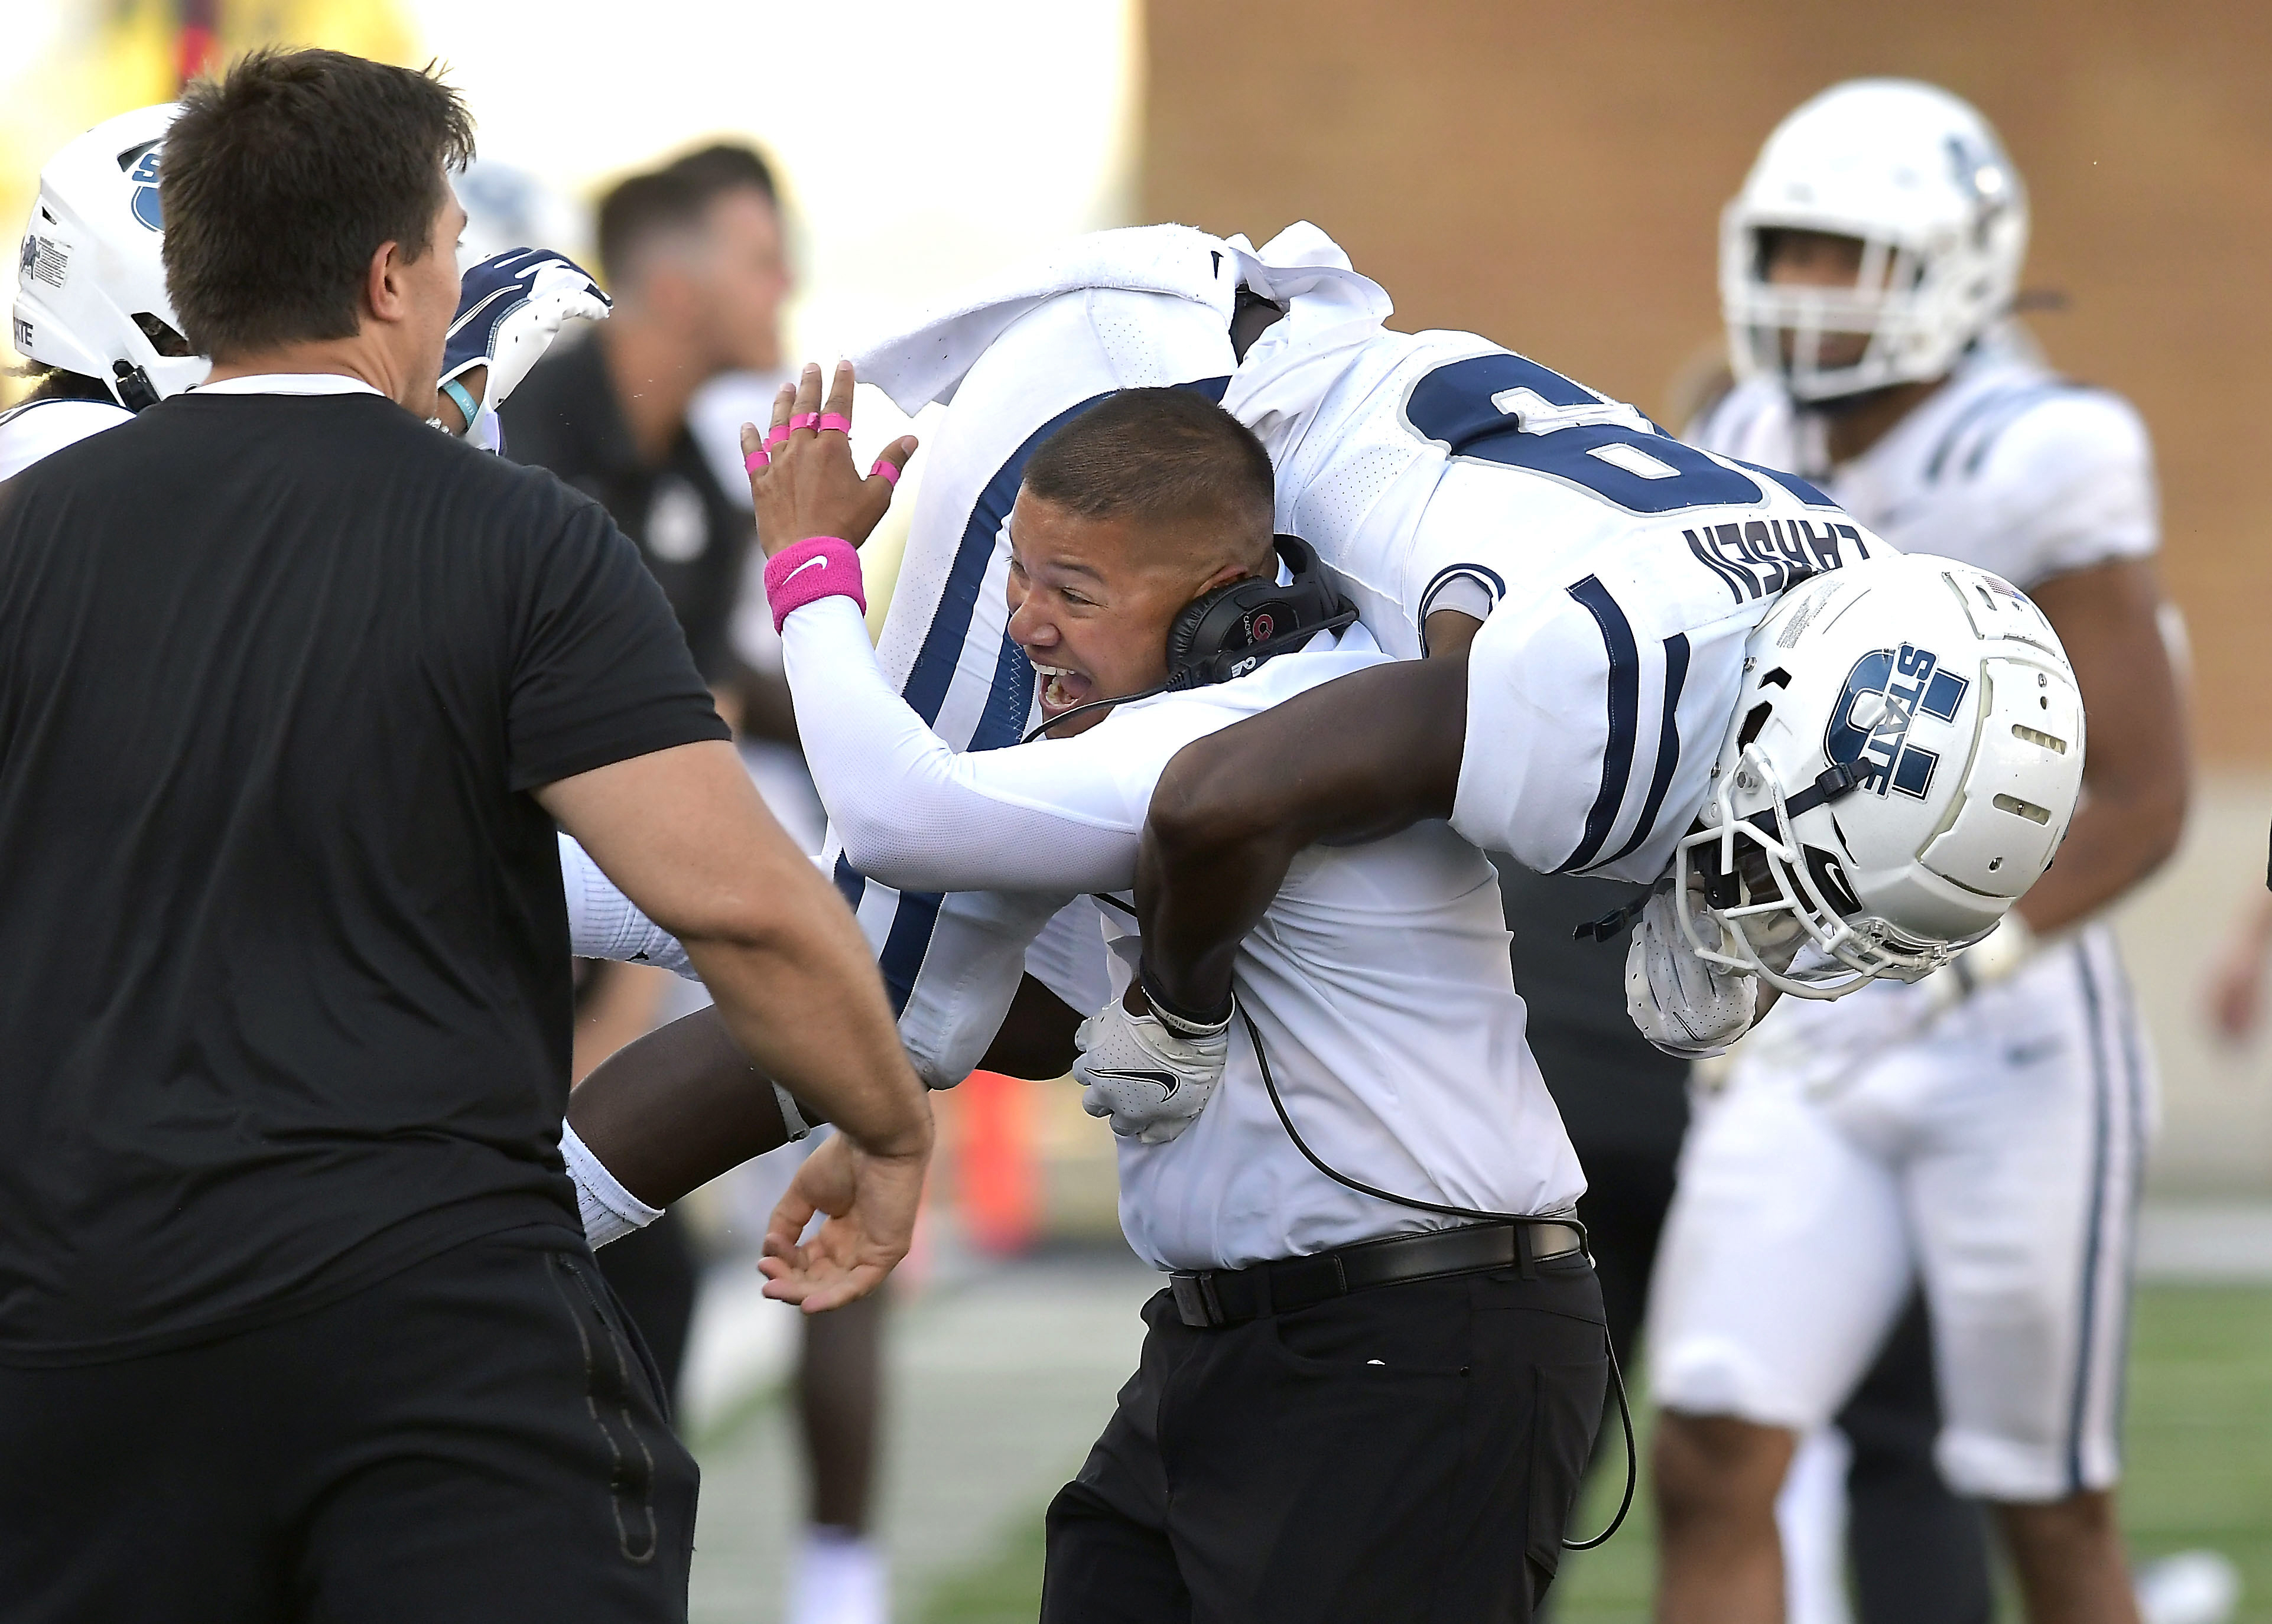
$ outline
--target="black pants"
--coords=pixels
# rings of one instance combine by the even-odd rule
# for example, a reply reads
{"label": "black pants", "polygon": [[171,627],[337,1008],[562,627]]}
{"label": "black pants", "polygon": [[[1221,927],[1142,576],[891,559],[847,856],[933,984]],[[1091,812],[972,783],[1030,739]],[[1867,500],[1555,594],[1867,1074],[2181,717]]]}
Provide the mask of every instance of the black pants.
{"label": "black pants", "polygon": [[603,1276],[651,1353],[666,1397],[675,1407],[701,1275],[689,1228],[676,1209],[669,1209],[651,1225],[614,1241],[595,1254]]}
{"label": "black pants", "polygon": [[1528,1620],[1559,1560],[1559,1543],[1595,1436],[1607,1374],[1600,1291],[1588,1264],[1546,1264],[1528,1281],[1512,1270],[1377,1287],[1289,1315],[1213,1330],[1185,1327],[1165,1292],[1149,1301],[1141,1363],[1079,1476],[1057,1496],[1049,1511],[1042,1624],[1476,1624]]}
{"label": "black pants", "polygon": [[526,1618],[550,1624],[661,1624],[685,1620],[697,1470],[666,1424],[653,1370],[581,1241],[572,1231],[537,1225],[464,1244],[343,1300],[285,1321],[178,1351],[96,1366],[0,1369],[0,1605],[10,1624],[484,1624]]}

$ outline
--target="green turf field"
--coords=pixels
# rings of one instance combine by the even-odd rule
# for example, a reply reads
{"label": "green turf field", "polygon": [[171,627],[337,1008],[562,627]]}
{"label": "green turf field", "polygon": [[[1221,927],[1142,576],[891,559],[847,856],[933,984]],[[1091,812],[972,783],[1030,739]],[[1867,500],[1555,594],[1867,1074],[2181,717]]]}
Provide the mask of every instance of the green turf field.
{"label": "green turf field", "polygon": [[[2125,1516],[2134,1553],[2142,1558],[2201,1545],[2221,1550],[2240,1566],[2246,1584],[2239,1618],[2253,1624],[2272,1624],[2272,1289],[2161,1286],[2141,1290],[2137,1301],[2130,1394]],[[924,1624],[1030,1624],[1035,1616],[1042,1556],[1040,1505],[1002,1531],[1000,1545],[938,1586],[922,1615]],[[1653,1567],[1646,1482],[1632,1518],[1611,1545],[1599,1553],[1570,1559],[1557,1589],[1558,1619],[1567,1624],[1625,1624],[1646,1620]],[[1597,1482],[1579,1522],[1584,1532],[1597,1530],[1614,1508],[1618,1482]]]}

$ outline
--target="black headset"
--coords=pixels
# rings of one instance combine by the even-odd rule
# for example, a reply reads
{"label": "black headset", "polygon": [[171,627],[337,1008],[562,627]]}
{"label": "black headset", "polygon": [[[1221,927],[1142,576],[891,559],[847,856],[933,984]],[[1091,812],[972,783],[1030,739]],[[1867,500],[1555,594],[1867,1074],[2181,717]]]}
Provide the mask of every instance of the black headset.
{"label": "black headset", "polygon": [[1274,550],[1292,577],[1287,584],[1262,577],[1245,577],[1211,590],[1180,610],[1170,627],[1166,644],[1168,676],[1164,682],[1138,693],[1088,701],[1044,720],[1024,735],[1028,743],[1059,724],[1088,711],[1175,691],[1211,685],[1247,674],[1269,659],[1299,647],[1318,633],[1342,629],[1356,622],[1358,613],[1326,577],[1312,549],[1300,538],[1280,534],[1274,539]]}

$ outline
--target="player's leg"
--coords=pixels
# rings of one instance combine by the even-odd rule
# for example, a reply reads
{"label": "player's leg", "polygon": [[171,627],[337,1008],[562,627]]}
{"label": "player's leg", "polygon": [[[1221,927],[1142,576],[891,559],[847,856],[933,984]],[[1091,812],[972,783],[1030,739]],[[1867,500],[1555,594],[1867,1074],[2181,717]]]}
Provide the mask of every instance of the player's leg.
{"label": "player's leg", "polygon": [[1944,1080],[1932,1148],[1911,1166],[1912,1202],[1932,1316],[1947,1423],[1938,1456],[1951,1485],[1993,1502],[2033,1624],[2126,1623],[2136,1616],[2112,1508],[2128,1316],[2128,1270],[2136,1191],[2153,1116],[2152,1085],[2121,968],[2104,932],[2088,931],[1958,1012],[1932,1042]]}
{"label": "player's leg", "polygon": [[1661,1553],[1659,1617],[1668,1620],[1775,1620],[1782,1617],[1785,1589],[1774,1509],[1797,1436],[1827,1421],[1866,1367],[1909,1290],[1911,1265],[1897,1181],[1887,1158],[1857,1146],[1783,1072],[1755,1063],[1738,1067],[1724,1092],[1697,1113],[1654,1277],[1648,1329],[1652,1389],[1659,1410],[1654,1453]]}
{"label": "player's leg", "polygon": [[1838,1418],[1838,1427],[1850,1444],[1850,1461],[1843,1486],[1850,1502],[1846,1545],[1853,1572],[1855,1610],[1862,1624],[1990,1624],[1994,1605],[1988,1552],[1988,1520],[1978,1501],[1953,1493],[1940,1475],[1933,1452],[1941,1425],[1928,1316],[1921,1292],[1914,1295],[1872,1369]]}
{"label": "player's leg", "polygon": [[331,1624],[491,1624],[498,1619],[543,1619],[549,1624],[684,1624],[698,1471],[664,1419],[658,1381],[580,1238],[548,1228],[526,1228],[463,1245],[303,1321],[309,1343],[293,1381],[302,1408],[332,1420],[316,1469],[299,1473],[295,1618]]}
{"label": "player's leg", "polygon": [[884,1397],[883,1345],[889,1285],[847,1307],[803,1319],[797,1379],[798,1410],[808,1481],[807,1524],[788,1612],[789,1624],[867,1624],[885,1619],[887,1604],[886,1568],[871,1528]]}
{"label": "player's leg", "polygon": [[[789,1624],[866,1624],[887,1616],[889,1583],[885,1553],[871,1530],[885,1397],[882,1345],[891,1286],[848,1307],[816,1316],[796,1316],[800,1351],[795,1387],[808,1508],[789,1573],[784,1615]],[[776,1203],[804,1159],[835,1130],[824,1125],[804,1140],[771,1151],[736,1170],[727,1188],[734,1230],[760,1235]],[[776,1305],[783,1315],[796,1314],[788,1305]]]}

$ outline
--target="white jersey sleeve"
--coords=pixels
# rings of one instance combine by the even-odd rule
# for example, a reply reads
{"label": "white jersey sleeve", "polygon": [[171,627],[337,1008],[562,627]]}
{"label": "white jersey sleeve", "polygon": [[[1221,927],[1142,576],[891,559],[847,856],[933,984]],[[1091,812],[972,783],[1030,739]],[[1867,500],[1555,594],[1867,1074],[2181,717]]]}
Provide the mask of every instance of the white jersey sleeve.
{"label": "white jersey sleeve", "polygon": [[1484,850],[1504,851],[1538,873],[1574,872],[1644,883],[1658,877],[1704,802],[1711,771],[1738,699],[1748,635],[1798,573],[1786,561],[1804,546],[1809,568],[1835,567],[1892,549],[1832,510],[1814,506],[1810,516],[1646,530],[1566,568],[1587,570],[1558,588],[1509,597],[1478,631],[1469,650],[1466,741],[1452,820],[1454,831]]}
{"label": "white jersey sleeve", "polygon": [[1987,565],[2022,585],[2114,560],[2150,555],[2158,547],[2158,506],[2150,443],[2143,422],[2129,403],[2104,391],[2070,388],[2049,396],[2018,414],[1984,447],[1974,478],[1984,500],[1995,511],[1995,528],[2011,552]]}
{"label": "white jersey sleeve", "polygon": [[651,920],[614,884],[575,839],[563,832],[557,836],[572,955],[579,957],[652,965],[670,970],[688,980],[699,979],[680,942]]}
{"label": "white jersey sleeve", "polygon": [[0,415],[0,480],[9,479],[49,455],[89,436],[132,421],[132,413],[108,401],[48,399],[30,401]]}
{"label": "white jersey sleeve", "polygon": [[783,625],[787,673],[807,758],[844,855],[862,873],[903,889],[938,891],[1004,890],[1073,896],[1132,886],[1138,846],[1154,784],[1182,746],[1306,687],[1379,661],[1360,636],[1351,652],[1287,654],[1228,684],[1129,703],[1075,738],[958,753],[926,726],[878,670],[860,612],[848,598],[829,596],[795,610]]}

